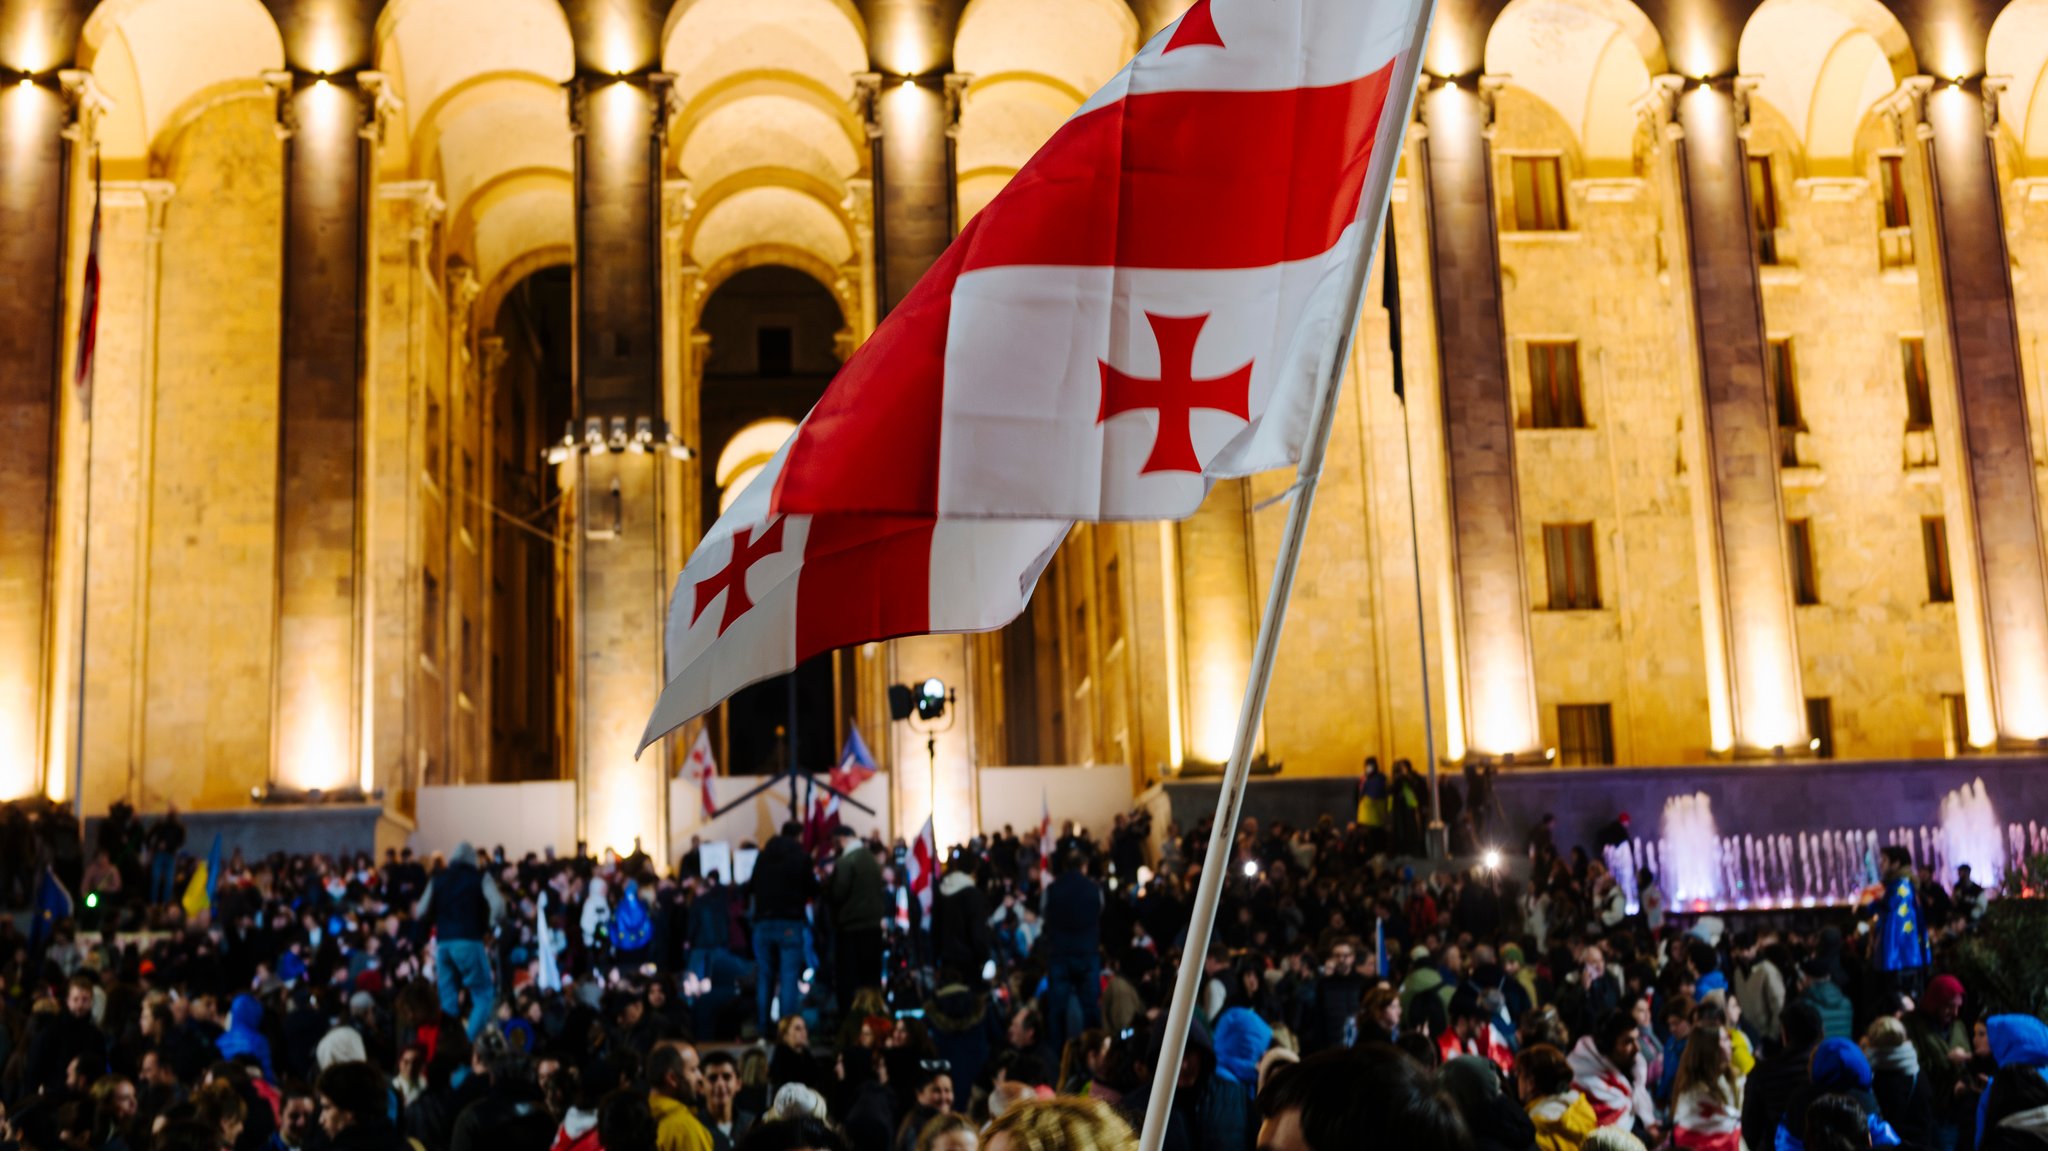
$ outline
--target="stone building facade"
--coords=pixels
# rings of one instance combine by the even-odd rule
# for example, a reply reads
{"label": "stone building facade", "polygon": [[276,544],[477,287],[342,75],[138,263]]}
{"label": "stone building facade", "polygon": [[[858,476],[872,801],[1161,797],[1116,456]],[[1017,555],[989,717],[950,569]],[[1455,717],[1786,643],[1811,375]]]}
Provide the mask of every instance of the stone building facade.
{"label": "stone building facade", "polygon": [[[4,0],[0,8],[0,794],[221,808],[304,793],[376,793],[401,822],[421,785],[574,777],[581,833],[598,846],[666,848],[665,786],[698,724],[634,763],[630,751],[661,680],[660,629],[671,583],[693,541],[956,231],[1091,92],[1185,5],[1167,0]],[[1332,775],[1434,749],[1448,762],[1658,765],[1757,758],[1903,759],[2038,747],[2048,739],[2048,384],[2048,0],[1921,5],[1870,0],[1442,0],[1389,220],[1398,258],[1405,402],[1394,394],[1388,316],[1375,294],[1361,319],[1258,753],[1285,774]],[[943,839],[972,824],[976,766],[1087,762],[1128,768],[1134,789],[1224,760],[1292,477],[1223,484],[1188,522],[1078,527],[1019,623],[993,636],[916,638],[834,654],[704,720],[729,765],[825,764],[854,723],[892,765],[897,827],[936,807]],[[932,678],[956,690],[953,725],[932,737],[888,718],[887,685]],[[74,385],[83,276],[96,218],[101,289],[90,397]]]}

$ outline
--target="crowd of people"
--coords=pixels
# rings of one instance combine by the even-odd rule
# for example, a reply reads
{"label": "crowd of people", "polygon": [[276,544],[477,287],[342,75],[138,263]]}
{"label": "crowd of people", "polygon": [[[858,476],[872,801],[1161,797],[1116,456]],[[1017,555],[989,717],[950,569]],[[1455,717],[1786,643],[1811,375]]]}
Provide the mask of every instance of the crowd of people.
{"label": "crowd of people", "polygon": [[[39,905],[26,933],[0,917],[0,1146],[43,1151],[1127,1151],[1144,1124],[1210,827],[1156,826],[1142,808],[1097,834],[1071,825],[1055,838],[1004,828],[956,848],[928,884],[902,846],[787,824],[730,876],[732,854],[691,849],[664,869],[650,859],[451,850],[446,857],[201,854],[174,813],[149,821],[117,808],[78,855],[68,916]],[[1668,914],[1654,898],[1630,906],[1597,854],[1560,848],[1546,819],[1503,864],[1433,868],[1411,857],[1417,822],[1388,786],[1360,789],[1359,810],[1300,828],[1244,820],[1237,829],[1170,1109],[1161,1116],[1168,1151],[1464,1151],[1983,1149],[2048,1147],[2048,1026],[2028,1016],[1991,1015],[1953,972],[1953,952],[1985,905],[1975,884],[1944,885],[1892,848],[1866,906],[1736,919]],[[1468,847],[1504,833],[1477,802],[1460,821]]]}

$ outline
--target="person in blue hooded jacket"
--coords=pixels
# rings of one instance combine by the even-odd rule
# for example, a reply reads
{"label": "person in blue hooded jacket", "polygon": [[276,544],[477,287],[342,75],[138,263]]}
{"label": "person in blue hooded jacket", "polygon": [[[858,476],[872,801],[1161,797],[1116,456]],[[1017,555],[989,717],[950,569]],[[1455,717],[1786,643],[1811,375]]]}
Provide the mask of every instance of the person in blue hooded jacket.
{"label": "person in blue hooded jacket", "polygon": [[1871,1087],[1874,1075],[1865,1056],[1857,1043],[1844,1039],[1827,1039],[1816,1047],[1810,1063],[1809,1083],[1793,1097],[1775,1136],[1775,1151],[1805,1151],[1805,1132],[1807,1112],[1814,1100],[1829,1095],[1846,1096],[1855,1101],[1867,1118],[1871,1146],[1875,1148],[1898,1147],[1902,1141],[1895,1130],[1885,1121]]}
{"label": "person in blue hooded jacket", "polygon": [[[2048,1079],[2048,1025],[2033,1016],[2009,1014],[1990,1017],[1986,1022],[1986,1029],[1993,1059],[1999,1072],[2030,1070]],[[1977,1145],[1983,1142],[1986,1112],[1992,1094],[1988,1083],[1978,1105],[1976,1123]]]}
{"label": "person in blue hooded jacket", "polygon": [[1911,854],[1905,847],[1888,846],[1882,849],[1882,894],[1861,909],[1862,915],[1876,914],[1874,958],[1878,970],[1896,974],[1923,970],[1929,961],[1926,933],[1916,888]]}
{"label": "person in blue hooded jacket", "polygon": [[1256,1013],[1246,1007],[1233,1007],[1221,1012],[1214,1025],[1213,1041],[1218,1072],[1256,1091],[1257,1086],[1258,1063],[1272,1045],[1273,1029]]}
{"label": "person in blue hooded jacket", "polygon": [[272,1083],[278,1082],[272,1063],[269,1041],[260,1031],[263,1018],[263,1008],[253,996],[243,994],[235,997],[231,1004],[228,1028],[215,1043],[223,1059],[232,1061],[243,1055],[253,1056],[262,1069],[265,1079]]}

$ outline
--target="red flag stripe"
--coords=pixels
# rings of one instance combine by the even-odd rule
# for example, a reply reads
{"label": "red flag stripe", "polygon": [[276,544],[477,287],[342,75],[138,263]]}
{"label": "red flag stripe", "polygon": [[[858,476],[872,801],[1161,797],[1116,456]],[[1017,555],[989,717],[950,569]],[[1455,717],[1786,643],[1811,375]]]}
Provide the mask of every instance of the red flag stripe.
{"label": "red flag stripe", "polygon": [[929,584],[934,521],[847,517],[823,517],[811,520],[796,602],[796,660],[853,644],[929,631]]}
{"label": "red flag stripe", "polygon": [[939,507],[939,447],[952,297],[959,278],[973,269],[1030,265],[1226,268],[1262,267],[1321,254],[1356,217],[1393,68],[1391,64],[1360,80],[1324,88],[1268,92],[1175,91],[1134,95],[1073,119],[966,228],[841,372],[799,429],[774,485],[773,506],[778,513],[875,512],[935,515]]}

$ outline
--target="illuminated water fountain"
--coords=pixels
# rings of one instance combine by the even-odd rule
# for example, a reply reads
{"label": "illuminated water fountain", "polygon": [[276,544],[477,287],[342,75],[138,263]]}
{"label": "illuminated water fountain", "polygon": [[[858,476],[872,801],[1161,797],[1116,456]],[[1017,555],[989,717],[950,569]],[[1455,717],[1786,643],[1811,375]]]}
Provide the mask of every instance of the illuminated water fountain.
{"label": "illuminated water fountain", "polygon": [[1648,869],[1664,891],[1667,907],[1680,911],[1798,908],[1852,904],[1865,889],[1880,882],[1880,852],[1886,846],[1904,846],[1946,886],[1955,883],[1957,865],[1969,864],[1976,882],[1995,890],[2010,857],[2048,852],[2048,830],[2036,823],[2001,825],[1981,778],[1944,796],[1937,812],[1939,825],[1886,829],[1830,829],[1758,836],[1721,834],[1710,797],[1702,792],[1666,800],[1658,840],[1636,841],[1606,850],[1607,865],[1625,892],[1631,912],[1638,906],[1638,871]]}

